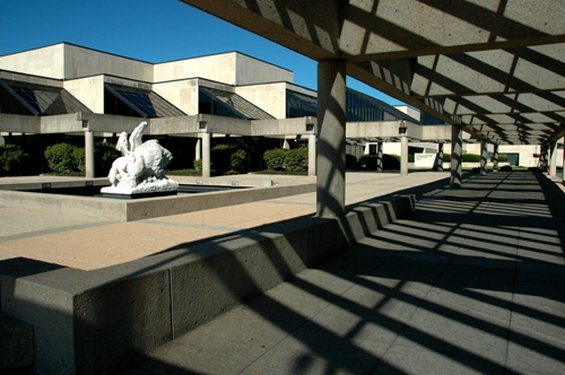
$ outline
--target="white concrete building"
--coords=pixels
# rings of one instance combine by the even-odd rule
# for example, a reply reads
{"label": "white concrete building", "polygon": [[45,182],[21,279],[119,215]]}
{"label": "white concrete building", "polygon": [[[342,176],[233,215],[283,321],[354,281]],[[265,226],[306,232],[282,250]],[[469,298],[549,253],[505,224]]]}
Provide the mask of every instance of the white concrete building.
{"label": "white concrete building", "polygon": [[[260,149],[274,143],[286,147],[292,139],[310,147],[309,174],[315,174],[315,162],[317,101],[316,92],[293,83],[293,73],[289,70],[238,52],[230,52],[154,64],[66,43],[0,56],[0,141],[22,135],[41,136],[64,134],[85,137],[87,176],[94,176],[94,140],[113,137],[123,131],[130,132],[143,118],[149,122],[148,136],[161,137],[164,142],[173,142],[184,151],[177,154],[176,162],[191,167],[195,159],[201,159],[203,176],[211,174],[210,150],[214,143],[225,141],[226,136],[243,138]],[[357,91],[347,89],[347,153],[359,158],[363,153],[403,155],[402,171],[407,174],[408,149],[425,156],[418,159],[431,163],[439,144],[445,144],[444,153],[450,153],[451,126],[431,122],[435,126],[419,126],[430,121],[411,106],[393,107]],[[540,153],[539,146],[500,146],[499,153],[518,154],[516,165],[535,166],[540,162],[532,155]],[[464,143],[463,152],[478,153],[472,143]],[[475,141],[467,134],[462,137],[467,142]],[[562,163],[563,157],[557,157],[558,163]],[[402,147],[402,138],[408,143]]]}

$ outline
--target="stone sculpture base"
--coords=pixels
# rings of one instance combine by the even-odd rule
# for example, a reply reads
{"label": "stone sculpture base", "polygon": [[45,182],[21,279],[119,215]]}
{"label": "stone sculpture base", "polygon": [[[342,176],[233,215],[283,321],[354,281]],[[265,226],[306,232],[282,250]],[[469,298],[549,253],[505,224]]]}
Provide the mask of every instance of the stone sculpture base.
{"label": "stone sculpture base", "polygon": [[100,191],[103,196],[111,196],[130,199],[166,195],[173,195],[177,193],[179,184],[176,181],[165,178],[160,180],[154,179],[145,181],[134,187],[114,186],[103,187]]}

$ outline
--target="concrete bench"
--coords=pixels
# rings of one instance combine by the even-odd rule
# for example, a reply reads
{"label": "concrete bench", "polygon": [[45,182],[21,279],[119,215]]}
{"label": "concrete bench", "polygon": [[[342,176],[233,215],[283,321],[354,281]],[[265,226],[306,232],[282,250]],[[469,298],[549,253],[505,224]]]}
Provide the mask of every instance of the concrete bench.
{"label": "concrete bench", "polygon": [[42,374],[94,374],[111,372],[124,366],[136,358],[139,353],[152,350],[167,342],[208,321],[230,308],[254,297],[305,269],[325,260],[398,218],[404,217],[414,211],[414,197],[404,197],[385,202],[368,203],[356,206],[342,219],[327,219],[312,217],[303,217],[179,246],[162,253],[127,263],[93,271],[64,268],[24,259],[17,259],[4,262],[1,281],[2,314],[25,322],[33,327],[35,332],[35,371]]}
{"label": "concrete bench", "polygon": [[33,342],[33,328],[29,325],[0,315],[0,372],[26,368],[33,366],[34,351]]}

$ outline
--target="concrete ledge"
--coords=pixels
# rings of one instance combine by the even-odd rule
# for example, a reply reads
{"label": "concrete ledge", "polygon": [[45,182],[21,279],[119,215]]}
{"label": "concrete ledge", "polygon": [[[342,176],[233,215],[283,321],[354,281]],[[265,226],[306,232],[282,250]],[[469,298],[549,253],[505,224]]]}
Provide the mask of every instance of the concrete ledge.
{"label": "concrete ledge", "polygon": [[0,205],[34,209],[47,210],[51,212],[66,214],[88,214],[103,220],[124,222],[178,214],[257,201],[277,198],[292,195],[314,192],[316,188],[315,183],[297,185],[250,188],[197,194],[187,194],[130,200],[124,200],[96,197],[75,196],[5,190],[0,190]]}
{"label": "concrete ledge", "polygon": [[30,325],[19,322],[0,315],[0,372],[31,367],[33,363],[34,354],[33,349],[33,329]]}
{"label": "concrete ledge", "polygon": [[39,262],[20,259],[5,261],[1,268],[5,270],[1,279],[2,314],[31,324],[35,331],[35,372],[43,374],[95,374],[112,372],[132,361],[140,352],[149,351],[213,318],[224,311],[273,287],[295,274],[332,256],[394,220],[410,214],[414,209],[413,197],[406,197],[387,202],[368,203],[353,207],[347,216],[341,220],[304,217],[188,244],[179,244],[176,248],[156,255],[120,265],[92,271],[59,268]]}

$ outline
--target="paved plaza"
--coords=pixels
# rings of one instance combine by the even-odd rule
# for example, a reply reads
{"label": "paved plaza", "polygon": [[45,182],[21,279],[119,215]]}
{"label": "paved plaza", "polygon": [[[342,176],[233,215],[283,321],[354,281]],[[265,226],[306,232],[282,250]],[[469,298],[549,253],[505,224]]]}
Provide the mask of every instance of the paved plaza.
{"label": "paved plaza", "polygon": [[[114,222],[104,221],[85,212],[81,215],[72,215],[47,212],[43,209],[24,209],[14,206],[0,206],[0,260],[18,257],[24,257],[85,270],[93,270],[129,261],[160,252],[178,245],[300,216],[311,215],[316,212],[316,193],[307,193],[274,199],[162,217],[131,222]],[[378,195],[389,194],[442,180],[448,177],[450,173],[417,173],[404,177],[397,174],[353,173],[347,175],[346,204],[358,203]],[[204,183],[215,184],[229,184],[236,181],[242,185],[263,187],[267,184],[281,185],[315,184],[315,177],[300,176],[252,175],[233,175],[233,176],[207,178]],[[63,181],[67,178],[41,177],[0,177],[0,184],[31,183],[46,181]],[[194,183],[202,178],[174,176],[181,183]]]}
{"label": "paved plaza", "polygon": [[[240,305],[150,353],[120,373],[127,374],[558,374],[565,373],[565,194],[562,186],[543,175],[526,172],[500,172],[482,176],[471,176],[460,189],[450,189],[444,184],[448,174],[414,173],[408,176],[367,174],[348,174],[347,204],[354,204],[376,196],[413,193],[418,197],[416,214],[375,232],[331,261],[304,271],[248,303]],[[153,254],[175,245],[312,213],[316,210],[314,193],[129,223],[100,222],[88,217],[65,217],[0,206],[0,256],[5,259],[24,256],[83,269],[95,269]]]}

